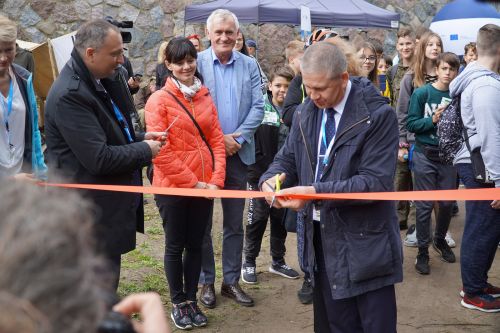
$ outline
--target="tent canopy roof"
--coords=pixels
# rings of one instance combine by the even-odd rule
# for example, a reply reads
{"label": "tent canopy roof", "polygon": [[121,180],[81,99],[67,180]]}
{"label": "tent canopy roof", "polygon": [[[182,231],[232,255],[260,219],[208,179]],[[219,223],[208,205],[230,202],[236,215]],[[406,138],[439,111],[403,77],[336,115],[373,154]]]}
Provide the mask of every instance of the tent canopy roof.
{"label": "tent canopy roof", "polygon": [[458,19],[475,18],[500,18],[500,14],[496,11],[494,7],[489,4],[485,3],[475,0],[457,0],[445,5],[441,9],[435,16],[432,22],[436,22],[441,21]]}
{"label": "tent canopy roof", "polygon": [[365,27],[388,28],[397,28],[400,16],[399,14],[372,5],[362,0],[334,0],[330,1],[310,0],[216,0],[207,3],[187,6],[185,10],[185,22],[202,22],[206,20],[212,11],[221,8],[230,10],[236,15],[241,23],[272,23],[300,25],[301,16],[300,5],[307,6],[311,11],[311,25],[330,27]]}

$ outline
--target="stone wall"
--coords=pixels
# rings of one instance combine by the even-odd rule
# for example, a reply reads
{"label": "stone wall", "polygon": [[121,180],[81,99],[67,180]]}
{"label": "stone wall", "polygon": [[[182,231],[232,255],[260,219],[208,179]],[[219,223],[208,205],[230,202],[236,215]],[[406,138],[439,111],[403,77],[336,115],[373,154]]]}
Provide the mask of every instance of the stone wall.
{"label": "stone wall", "polygon": [[[158,46],[163,41],[177,35],[196,33],[204,36],[204,24],[184,25],[184,7],[192,3],[204,3],[208,0],[64,0],[0,0],[0,11],[19,23],[20,39],[40,43],[49,38],[54,38],[76,30],[81,23],[86,20],[111,16],[118,20],[130,20],[134,22],[132,43],[127,46],[130,59],[135,71],[149,75],[153,72],[156,64]],[[258,27],[254,24],[241,27],[247,38],[257,39],[259,46],[259,60],[266,71],[284,61],[284,48],[287,42],[297,37],[297,28],[290,26],[265,24]],[[434,15],[449,0],[367,0],[372,4],[401,13],[401,24],[415,28],[429,25]],[[338,29],[344,34],[348,34],[353,40],[358,35],[371,38],[376,38],[383,42],[386,52],[393,52],[396,38],[395,30],[369,29],[365,32],[355,29]]]}

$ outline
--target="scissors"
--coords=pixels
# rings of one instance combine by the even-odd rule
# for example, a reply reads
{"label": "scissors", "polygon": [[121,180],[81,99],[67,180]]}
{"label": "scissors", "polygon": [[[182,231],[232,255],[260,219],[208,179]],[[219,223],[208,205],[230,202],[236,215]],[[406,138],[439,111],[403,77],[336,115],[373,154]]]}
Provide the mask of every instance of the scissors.
{"label": "scissors", "polygon": [[[275,182],[274,191],[276,193],[280,191],[281,187],[280,178],[279,179],[279,174],[276,174],[275,178]],[[272,200],[270,206],[270,208],[272,208],[276,198],[276,195],[273,195]]]}

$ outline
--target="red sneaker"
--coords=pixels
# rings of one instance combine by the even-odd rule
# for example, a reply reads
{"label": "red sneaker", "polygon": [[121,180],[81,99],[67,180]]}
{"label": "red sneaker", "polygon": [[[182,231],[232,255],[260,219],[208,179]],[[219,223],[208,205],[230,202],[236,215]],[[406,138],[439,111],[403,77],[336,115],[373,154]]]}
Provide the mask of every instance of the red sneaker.
{"label": "red sneaker", "polygon": [[461,302],[461,306],[471,309],[475,309],[484,312],[492,313],[496,312],[500,312],[500,299],[495,298],[488,294],[482,294],[473,296],[465,294]]}
{"label": "red sneaker", "polygon": [[[489,285],[484,289],[484,293],[487,294],[488,294],[495,298],[499,298],[500,296],[500,288],[492,285],[491,284],[487,284]],[[464,294],[463,288],[460,292],[460,295],[463,299],[465,292]]]}

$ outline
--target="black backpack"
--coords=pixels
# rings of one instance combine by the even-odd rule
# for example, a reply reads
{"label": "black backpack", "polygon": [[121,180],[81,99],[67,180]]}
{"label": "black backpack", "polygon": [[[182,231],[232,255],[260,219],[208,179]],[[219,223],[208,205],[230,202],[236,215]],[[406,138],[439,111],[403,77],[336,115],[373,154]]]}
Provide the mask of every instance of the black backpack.
{"label": "black backpack", "polygon": [[448,165],[453,165],[453,161],[457,153],[463,145],[464,139],[463,132],[464,126],[462,121],[460,105],[461,101],[461,94],[455,96],[443,112],[437,126],[437,134],[439,138],[439,156],[443,164]]}

